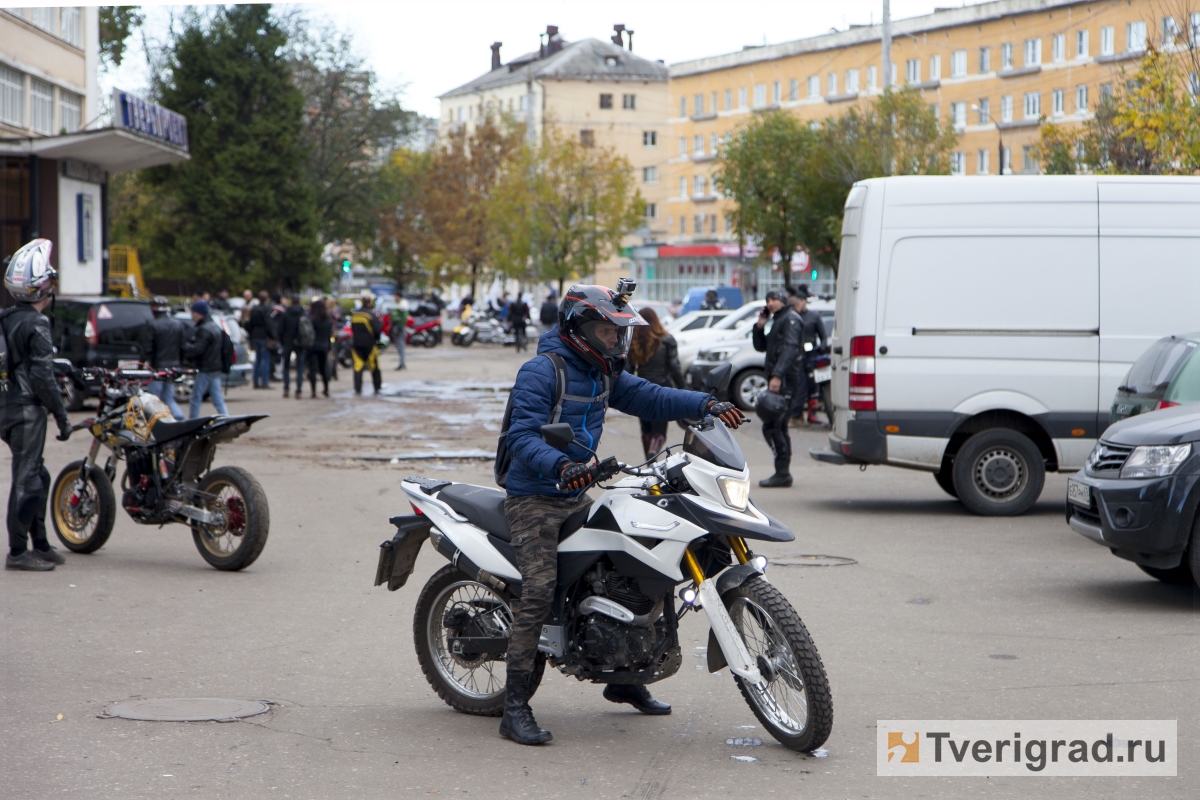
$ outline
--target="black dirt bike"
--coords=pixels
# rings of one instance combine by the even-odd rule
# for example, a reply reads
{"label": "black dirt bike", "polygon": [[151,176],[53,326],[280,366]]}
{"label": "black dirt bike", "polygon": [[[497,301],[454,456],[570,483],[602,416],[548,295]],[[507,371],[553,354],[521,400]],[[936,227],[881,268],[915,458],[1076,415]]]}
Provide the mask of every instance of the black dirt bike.
{"label": "black dirt bike", "polygon": [[[211,566],[224,571],[241,570],[255,561],[265,547],[269,526],[269,509],[264,491],[256,479],[242,468],[228,466],[211,469],[217,445],[238,437],[267,415],[209,416],[175,422],[159,399],[142,391],[151,380],[182,380],[188,371],[124,368],[116,370],[86,369],[84,375],[101,380],[98,414],[72,429],[88,429],[94,438],[87,458],[68,464],[58,475],[51,492],[51,516],[56,534],[65,547],[76,553],[91,553],[102,547],[111,535],[117,507],[113,486],[120,460],[124,462],[122,507],[136,523],[154,525],[178,523],[190,526],[197,551]],[[102,466],[98,461],[103,446],[110,451]]]}

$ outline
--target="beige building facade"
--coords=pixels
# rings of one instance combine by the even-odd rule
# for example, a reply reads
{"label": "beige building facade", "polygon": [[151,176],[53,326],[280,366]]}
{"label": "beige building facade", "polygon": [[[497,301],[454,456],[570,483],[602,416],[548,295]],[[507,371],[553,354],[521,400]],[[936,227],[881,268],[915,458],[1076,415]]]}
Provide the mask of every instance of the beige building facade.
{"label": "beige building facade", "polygon": [[526,125],[532,142],[538,140],[549,125],[589,146],[610,147],[630,161],[639,190],[648,205],[644,226],[624,240],[622,250],[597,268],[595,276],[580,277],[613,287],[618,278],[632,273],[632,252],[642,245],[661,242],[668,232],[665,220],[667,149],[664,145],[668,107],[667,67],[661,62],[647,59],[616,43],[590,39],[568,42],[550,25],[541,48],[507,62],[500,60],[499,43],[493,46],[492,69],[475,80],[442,95],[438,131],[442,140],[461,127],[469,132],[487,116],[507,115]]}
{"label": "beige building facade", "polygon": [[[1099,3],[1058,0],[1000,0],[892,22],[891,65],[895,84],[917,86],[944,123],[957,129],[960,138],[951,158],[954,175],[1034,174],[1040,170],[1032,154],[1041,118],[1071,126],[1089,118],[1103,97],[1150,45],[1168,49],[1200,45],[1200,5],[1166,0],[1108,0]],[[717,194],[712,179],[715,152],[738,129],[764,110],[783,109],[811,123],[869,102],[883,91],[882,26],[876,25],[671,65],[670,72],[669,168],[666,221],[670,248],[660,248],[661,258],[638,260],[634,272],[660,286],[653,291],[679,298],[689,286],[707,283],[741,283],[752,297],[783,280],[778,268],[750,268],[726,220],[731,201]],[[815,290],[833,293],[833,271],[797,262],[792,265],[794,280],[812,283]]]}

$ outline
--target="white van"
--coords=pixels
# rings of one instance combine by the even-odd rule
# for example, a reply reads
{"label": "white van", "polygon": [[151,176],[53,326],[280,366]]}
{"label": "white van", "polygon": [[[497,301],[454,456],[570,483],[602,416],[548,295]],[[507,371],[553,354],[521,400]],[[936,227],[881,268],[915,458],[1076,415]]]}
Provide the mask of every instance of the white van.
{"label": "white van", "polygon": [[839,464],[884,464],[933,471],[939,485],[977,514],[1012,515],[1026,511],[1040,496],[1045,471],[1078,471],[1107,424],[1111,400],[1133,361],[1161,336],[1200,329],[1200,179],[1183,177],[1047,176],[944,177],[914,176],[866,180],[853,186],[846,203],[837,287],[838,323],[832,342],[836,420],[828,449],[809,452],[818,461]]}

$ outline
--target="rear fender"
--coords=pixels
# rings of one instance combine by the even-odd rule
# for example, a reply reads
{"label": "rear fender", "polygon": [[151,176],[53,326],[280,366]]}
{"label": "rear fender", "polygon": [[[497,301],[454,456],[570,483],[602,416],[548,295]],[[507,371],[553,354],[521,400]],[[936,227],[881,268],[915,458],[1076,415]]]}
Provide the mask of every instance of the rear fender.
{"label": "rear fender", "polygon": [[379,561],[374,585],[378,586],[386,582],[390,591],[395,591],[404,586],[413,571],[417,556],[425,540],[429,538],[431,525],[427,518],[417,515],[393,516],[390,522],[396,526],[397,532],[392,539],[380,543]]}
{"label": "rear fender", "polygon": [[254,423],[268,417],[266,414],[252,415],[228,416],[216,418],[198,433],[199,437],[206,438],[214,444],[217,444],[235,439],[247,432]]}

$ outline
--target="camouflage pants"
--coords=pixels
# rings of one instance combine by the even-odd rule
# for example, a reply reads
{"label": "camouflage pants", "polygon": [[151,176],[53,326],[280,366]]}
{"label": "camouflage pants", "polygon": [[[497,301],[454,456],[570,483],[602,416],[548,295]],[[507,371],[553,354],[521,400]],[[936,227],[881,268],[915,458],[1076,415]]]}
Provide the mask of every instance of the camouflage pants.
{"label": "camouflage pants", "polygon": [[542,627],[551,609],[557,580],[557,547],[561,525],[570,515],[591,502],[585,493],[577,497],[531,496],[510,496],[505,500],[504,508],[522,581],[521,597],[516,608],[512,634],[507,651],[507,670],[513,673],[532,672]]}

